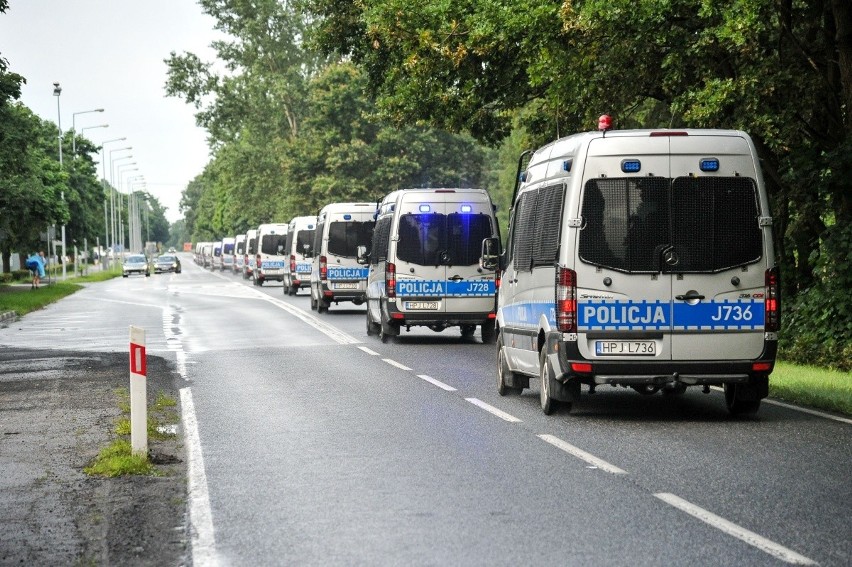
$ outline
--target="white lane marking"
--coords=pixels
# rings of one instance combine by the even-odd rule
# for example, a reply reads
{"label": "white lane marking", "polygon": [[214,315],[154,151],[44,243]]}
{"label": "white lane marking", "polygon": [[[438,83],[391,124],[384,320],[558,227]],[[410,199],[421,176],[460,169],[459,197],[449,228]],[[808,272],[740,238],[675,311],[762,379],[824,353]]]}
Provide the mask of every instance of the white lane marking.
{"label": "white lane marking", "polygon": [[510,423],[519,423],[523,421],[515,417],[476,398],[464,398],[469,402]]}
{"label": "white lane marking", "polygon": [[187,464],[190,534],[192,550],[192,565],[199,565],[212,566],[219,565],[219,559],[215,547],[215,541],[208,487],[193,401],[190,387],[180,388],[182,417],[187,456]]}
{"label": "white lane marking", "polygon": [[362,342],[362,341],[323,321],[285,302],[267,295],[259,291],[254,290],[258,297],[288,312],[327,336],[339,344],[357,344]]}
{"label": "white lane marking", "polygon": [[381,359],[387,363],[400,369],[407,371],[411,371],[413,369],[391,359],[385,358]]}
{"label": "white lane marking", "polygon": [[356,347],[366,353],[373,356],[379,356],[379,353],[376,352],[364,346],[363,346]]}
{"label": "white lane marking", "polygon": [[[763,402],[796,411],[848,424],[852,424],[852,419],[846,418],[799,406],[782,402],[767,398],[763,398]],[[724,392],[723,387],[711,386],[711,389],[721,392]]]}
{"label": "white lane marking", "polygon": [[416,375],[420,378],[444,390],[449,391],[455,391],[457,389],[444,383],[427,375]]}
{"label": "white lane marking", "polygon": [[816,562],[791,550],[705,510],[671,493],[656,493],[654,496],[674,507],[716,528],[785,562],[800,565],[817,565]]}
{"label": "white lane marking", "polygon": [[103,298],[101,298],[97,301],[104,302],[114,303],[121,304],[130,305],[142,307],[151,307],[159,309],[162,309],[162,306],[160,305],[145,303],[132,302]]}
{"label": "white lane marking", "polygon": [[627,474],[626,471],[574,446],[559,438],[548,434],[539,434],[538,437],[544,441],[606,472],[614,474]]}

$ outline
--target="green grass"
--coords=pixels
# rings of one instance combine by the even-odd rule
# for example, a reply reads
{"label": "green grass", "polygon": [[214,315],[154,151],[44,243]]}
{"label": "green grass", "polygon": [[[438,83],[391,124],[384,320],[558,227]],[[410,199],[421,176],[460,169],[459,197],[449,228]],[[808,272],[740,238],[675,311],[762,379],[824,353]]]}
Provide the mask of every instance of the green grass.
{"label": "green grass", "polygon": [[66,281],[54,281],[49,284],[43,279],[40,289],[31,289],[28,281],[21,285],[0,285],[0,313],[14,311],[20,316],[42,308],[65,297],[83,288],[80,284],[104,281],[121,275],[120,267],[106,271],[91,271],[88,276],[80,277],[69,276]]}
{"label": "green grass", "polygon": [[825,369],[818,367],[797,365],[778,361],[773,372],[770,377],[770,389],[769,393],[771,397],[810,407],[852,415],[852,373]]}
{"label": "green grass", "polygon": [[92,464],[84,468],[85,473],[94,476],[115,477],[125,475],[157,475],[156,469],[145,455],[133,455],[130,441],[123,439],[118,439],[102,450]]}

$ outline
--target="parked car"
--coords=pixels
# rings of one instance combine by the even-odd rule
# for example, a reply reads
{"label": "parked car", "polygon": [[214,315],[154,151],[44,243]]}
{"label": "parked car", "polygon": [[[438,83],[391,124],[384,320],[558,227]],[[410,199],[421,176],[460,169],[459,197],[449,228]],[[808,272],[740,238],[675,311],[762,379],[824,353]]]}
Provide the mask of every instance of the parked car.
{"label": "parked car", "polygon": [[149,278],[150,274],[150,266],[147,257],[141,254],[134,254],[128,256],[123,263],[123,271],[122,276],[125,278],[132,274],[144,275]]}
{"label": "parked car", "polygon": [[163,254],[157,258],[154,268],[155,273],[164,273],[168,272],[181,273],[181,263],[177,255],[171,254]]}

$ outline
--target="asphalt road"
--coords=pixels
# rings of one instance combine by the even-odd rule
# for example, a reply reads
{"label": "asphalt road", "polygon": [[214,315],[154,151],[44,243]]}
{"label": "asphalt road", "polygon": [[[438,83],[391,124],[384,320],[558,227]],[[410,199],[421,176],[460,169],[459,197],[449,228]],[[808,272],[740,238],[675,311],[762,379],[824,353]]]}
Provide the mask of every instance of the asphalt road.
{"label": "asphalt road", "polygon": [[440,333],[417,329],[386,345],[364,333],[364,309],[343,303],[322,316],[310,311],[308,296],[286,297],[275,283],[257,288],[235,275],[201,270],[186,255],[183,274],[121,279],[94,285],[51,308],[25,317],[14,332],[0,331],[0,345],[50,343],[54,348],[116,351],[126,348],[128,324],[146,327],[149,354],[171,358],[183,380],[183,426],[189,462],[189,540],[194,564],[322,565],[550,565],[761,565],[792,564],[849,565],[852,561],[852,424],[766,403],[755,418],[729,418],[721,393],[691,389],[682,397],[640,396],[631,390],[602,387],[566,412],[547,417],[539,409],[537,380],[520,396],[497,396],[494,346],[462,339],[454,328]]}

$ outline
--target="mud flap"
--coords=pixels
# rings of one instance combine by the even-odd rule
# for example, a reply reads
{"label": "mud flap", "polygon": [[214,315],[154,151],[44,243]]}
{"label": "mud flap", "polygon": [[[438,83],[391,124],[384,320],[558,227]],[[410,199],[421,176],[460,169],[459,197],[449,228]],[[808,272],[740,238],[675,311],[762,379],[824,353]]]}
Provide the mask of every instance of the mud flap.
{"label": "mud flap", "polygon": [[[577,402],[580,397],[580,381],[575,377],[569,377],[565,379],[560,372],[555,371],[560,368],[559,357],[558,353],[551,353],[546,356],[547,364],[547,372],[550,382],[550,388],[551,396],[555,399],[562,402]],[[555,377],[560,375],[560,380]]]}
{"label": "mud flap", "polygon": [[736,391],[736,399],[739,401],[759,401],[768,396],[768,376],[752,376],[748,383],[738,384],[735,385]]}

